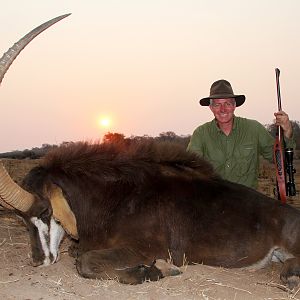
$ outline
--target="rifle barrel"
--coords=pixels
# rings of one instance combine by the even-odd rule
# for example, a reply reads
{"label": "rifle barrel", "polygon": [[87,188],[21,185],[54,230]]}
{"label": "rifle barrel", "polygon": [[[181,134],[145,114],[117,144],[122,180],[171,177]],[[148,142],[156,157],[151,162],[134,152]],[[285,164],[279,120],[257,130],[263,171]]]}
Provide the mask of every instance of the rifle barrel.
{"label": "rifle barrel", "polygon": [[279,81],[280,71],[277,67],[275,70],[276,74],[276,80],[277,92],[278,106],[278,110],[281,111],[282,109],[281,104],[281,100],[280,85]]}

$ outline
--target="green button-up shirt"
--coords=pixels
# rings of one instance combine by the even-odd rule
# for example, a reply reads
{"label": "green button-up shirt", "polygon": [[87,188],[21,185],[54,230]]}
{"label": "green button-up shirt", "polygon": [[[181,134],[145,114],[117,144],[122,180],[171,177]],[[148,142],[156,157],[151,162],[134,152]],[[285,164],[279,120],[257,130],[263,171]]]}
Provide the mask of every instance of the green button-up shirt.
{"label": "green button-up shirt", "polygon": [[[256,189],[258,184],[259,160],[260,154],[266,159],[273,162],[273,149],[274,139],[264,126],[257,121],[239,117],[235,117],[232,132],[227,137],[219,128],[215,120],[206,123],[196,128],[192,136],[187,149],[196,153],[212,163],[217,173],[227,180],[245,185]],[[287,146],[295,148],[295,141],[292,139],[286,139]]]}

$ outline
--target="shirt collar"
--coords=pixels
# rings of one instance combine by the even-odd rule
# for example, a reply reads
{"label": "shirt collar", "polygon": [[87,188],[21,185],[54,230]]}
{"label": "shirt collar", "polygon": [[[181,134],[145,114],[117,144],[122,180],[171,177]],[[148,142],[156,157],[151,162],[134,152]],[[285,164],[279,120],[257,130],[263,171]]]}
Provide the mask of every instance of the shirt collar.
{"label": "shirt collar", "polygon": [[[214,125],[215,130],[217,130],[217,132],[223,133],[221,129],[218,127],[216,119],[214,118],[212,121],[213,127]],[[234,114],[233,121],[233,126],[232,131],[234,131],[235,130],[237,125],[236,126],[237,122],[237,118]]]}

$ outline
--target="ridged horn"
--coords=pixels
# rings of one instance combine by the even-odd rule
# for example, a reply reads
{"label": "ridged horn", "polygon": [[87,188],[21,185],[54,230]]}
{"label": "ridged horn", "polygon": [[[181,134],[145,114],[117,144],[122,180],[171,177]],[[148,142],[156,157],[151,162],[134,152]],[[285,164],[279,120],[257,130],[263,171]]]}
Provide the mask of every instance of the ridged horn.
{"label": "ridged horn", "polygon": [[13,207],[9,205],[3,200],[2,199],[0,196],[0,205],[1,205],[6,208],[11,210],[14,209]]}
{"label": "ridged horn", "polygon": [[5,207],[11,209],[13,208],[23,212],[27,212],[31,207],[34,202],[34,196],[25,190],[20,187],[17,183],[15,183],[6,170],[1,161],[0,162],[0,199],[3,201],[0,201],[1,205],[4,201],[6,205],[2,205]]}
{"label": "ridged horn", "polygon": [[66,14],[59,16],[48,21],[37,27],[31,31],[27,34],[11,47],[8,51],[4,53],[0,60],[0,85],[2,81],[5,74],[9,68],[12,63],[19,54],[35,37],[48,28],[57,22],[70,15],[71,14]]}

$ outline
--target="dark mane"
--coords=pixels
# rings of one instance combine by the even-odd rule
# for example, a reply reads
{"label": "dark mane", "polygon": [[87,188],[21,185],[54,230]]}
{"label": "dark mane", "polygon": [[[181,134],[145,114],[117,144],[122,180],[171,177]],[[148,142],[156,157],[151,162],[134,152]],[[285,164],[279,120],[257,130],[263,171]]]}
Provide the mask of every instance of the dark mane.
{"label": "dark mane", "polygon": [[49,152],[45,157],[42,166],[46,169],[64,173],[70,176],[83,176],[91,177],[99,172],[101,168],[103,175],[115,176],[119,177],[124,171],[126,176],[130,173],[139,174],[143,171],[158,168],[165,168],[172,172],[183,170],[193,172],[203,176],[207,179],[216,176],[211,165],[193,153],[187,152],[183,146],[174,143],[166,142],[160,142],[146,141],[144,142],[132,143],[128,145],[121,143],[98,143],[78,142],[61,146]]}
{"label": "dark mane", "polygon": [[[31,175],[27,177],[27,185],[31,186],[31,190],[38,191],[36,177],[45,182],[49,180],[62,188],[71,208],[76,214],[77,223],[79,234],[87,238],[90,244],[96,243],[97,236],[95,232],[101,233],[103,237],[108,235],[111,226],[116,222],[116,218],[121,218],[125,215],[136,213],[140,210],[148,209],[160,201],[159,195],[167,195],[171,192],[179,195],[185,186],[190,186],[192,191],[190,197],[194,197],[194,188],[201,180],[203,185],[210,181],[214,181],[216,176],[211,165],[194,154],[187,152],[184,147],[174,143],[166,142],[139,142],[129,144],[119,143],[95,143],[79,142],[61,146],[48,153],[39,167],[31,171]],[[166,202],[171,201],[168,196]],[[121,215],[115,213],[121,211]]]}

